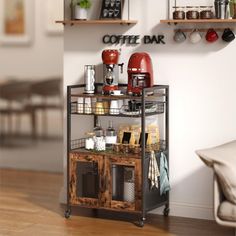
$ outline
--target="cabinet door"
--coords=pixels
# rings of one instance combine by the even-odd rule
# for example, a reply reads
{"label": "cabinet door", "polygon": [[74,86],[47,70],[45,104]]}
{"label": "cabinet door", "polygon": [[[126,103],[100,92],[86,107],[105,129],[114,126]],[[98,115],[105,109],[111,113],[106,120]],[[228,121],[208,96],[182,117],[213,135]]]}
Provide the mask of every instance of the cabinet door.
{"label": "cabinet door", "polygon": [[103,160],[103,156],[95,155],[87,155],[75,153],[70,153],[70,165],[69,182],[70,180],[69,193],[70,203],[73,205],[82,205],[92,207],[99,207],[99,200],[101,195],[100,190],[104,188],[104,183],[102,183],[101,175],[102,175],[104,167]]}
{"label": "cabinet door", "polygon": [[141,160],[139,159],[126,158],[110,157],[109,160],[109,177],[110,181],[109,181],[110,203],[111,201],[110,208],[120,210],[137,211],[141,211]]}

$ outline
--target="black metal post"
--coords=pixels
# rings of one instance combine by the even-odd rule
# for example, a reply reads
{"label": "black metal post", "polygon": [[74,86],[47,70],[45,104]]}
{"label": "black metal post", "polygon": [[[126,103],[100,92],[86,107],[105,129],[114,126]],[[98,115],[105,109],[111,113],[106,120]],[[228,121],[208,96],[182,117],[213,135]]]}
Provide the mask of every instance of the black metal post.
{"label": "black metal post", "polygon": [[[166,100],[165,117],[165,126],[166,134],[165,134],[167,155],[168,165],[168,169],[170,173],[169,164],[169,86],[167,86],[165,90],[166,96]],[[164,213],[165,216],[168,216],[169,214],[170,209],[169,208],[169,191],[167,194],[167,202],[165,206]]]}
{"label": "black metal post", "polygon": [[145,219],[146,221],[146,199],[145,192],[146,188],[145,171],[145,158],[146,152],[145,148],[146,142],[146,132],[145,128],[146,124],[145,119],[146,121],[145,114],[145,96],[146,94],[145,89],[143,89],[142,94],[142,117],[141,119],[142,141],[141,145],[142,149],[142,215],[140,220],[140,224],[141,228],[144,224]]}
{"label": "black metal post", "polygon": [[71,138],[71,100],[71,87],[69,86],[67,86],[67,208],[65,212],[65,218],[69,218],[71,213],[70,201],[69,190],[70,179],[69,175],[70,165],[69,167],[70,162],[69,155],[71,148],[71,142],[70,144]]}

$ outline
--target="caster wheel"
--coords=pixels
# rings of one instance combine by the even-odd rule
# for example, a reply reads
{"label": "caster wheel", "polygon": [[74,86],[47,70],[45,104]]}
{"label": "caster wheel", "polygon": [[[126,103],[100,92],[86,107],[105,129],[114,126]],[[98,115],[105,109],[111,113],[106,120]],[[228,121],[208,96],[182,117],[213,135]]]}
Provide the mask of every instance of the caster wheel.
{"label": "caster wheel", "polygon": [[139,227],[142,227],[140,228],[144,227],[144,221],[140,220],[139,223]]}
{"label": "caster wheel", "polygon": [[66,219],[69,219],[71,214],[71,210],[66,210],[64,215]]}
{"label": "caster wheel", "polygon": [[165,208],[163,212],[164,216],[167,216],[165,217],[169,216],[170,209],[169,208]]}
{"label": "caster wheel", "polygon": [[139,221],[139,227],[144,227],[144,223],[146,219],[145,218],[141,218]]}

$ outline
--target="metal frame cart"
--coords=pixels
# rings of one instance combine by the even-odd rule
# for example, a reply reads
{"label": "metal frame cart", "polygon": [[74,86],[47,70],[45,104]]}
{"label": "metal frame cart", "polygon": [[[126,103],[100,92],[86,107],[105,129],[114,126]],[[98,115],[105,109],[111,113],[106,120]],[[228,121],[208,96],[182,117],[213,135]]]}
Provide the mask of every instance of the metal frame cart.
{"label": "metal frame cart", "polygon": [[[148,178],[148,173],[150,157],[147,146],[142,144],[146,143],[146,118],[150,116],[159,116],[162,124],[161,140],[154,147],[158,158],[163,151],[167,158],[169,165],[169,86],[165,85],[156,85],[150,88],[143,88],[141,96],[121,95],[122,96],[103,95],[101,92],[102,84],[98,83],[94,86],[96,87],[95,94],[84,94],[84,84],[71,86],[67,86],[67,208],[65,212],[65,217],[69,218],[71,214],[71,210],[72,206],[82,207],[96,209],[101,209],[129,213],[136,213],[139,217],[139,226],[143,226],[148,212],[158,207],[165,206],[164,211],[165,216],[169,216],[169,192],[160,196],[160,188],[154,188],[150,189],[150,184]],[[72,130],[79,127],[82,123],[78,122],[74,122],[72,127],[71,116],[94,116],[94,127],[99,116],[101,120],[103,116],[118,117],[137,118],[141,119],[141,150],[139,154],[127,153],[116,153],[111,150],[100,152],[90,151],[85,149],[85,139],[83,138],[72,140]],[[88,114],[83,110],[79,112],[78,108],[82,105],[77,102],[80,97],[85,98],[97,99],[105,101],[118,100],[122,100],[126,99],[139,101],[141,104],[140,111],[132,113],[122,113],[121,110],[110,115],[109,111],[98,114],[93,106]],[[112,192],[112,166],[114,165],[121,167],[130,167],[134,168],[135,182],[135,198],[134,202],[128,202],[123,199],[113,199]],[[96,190],[95,196],[87,194],[83,197],[82,189],[85,183],[83,179],[84,168],[90,168],[91,182],[90,186],[95,186]],[[127,84],[119,84],[119,88],[124,90],[127,88]],[[147,105],[151,103],[154,104],[154,109],[149,110]],[[159,158],[157,160],[159,166]]]}

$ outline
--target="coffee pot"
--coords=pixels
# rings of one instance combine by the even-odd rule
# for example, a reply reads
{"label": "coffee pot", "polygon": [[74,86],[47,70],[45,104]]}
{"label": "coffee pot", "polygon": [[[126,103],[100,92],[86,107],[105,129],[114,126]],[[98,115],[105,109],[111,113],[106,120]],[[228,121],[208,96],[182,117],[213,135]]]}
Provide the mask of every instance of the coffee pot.
{"label": "coffee pot", "polygon": [[147,53],[143,52],[141,53],[135,53],[130,57],[128,65],[128,94],[135,95],[141,95],[142,93],[142,89],[148,87],[152,87],[154,82],[153,75],[153,70],[151,58]]}

